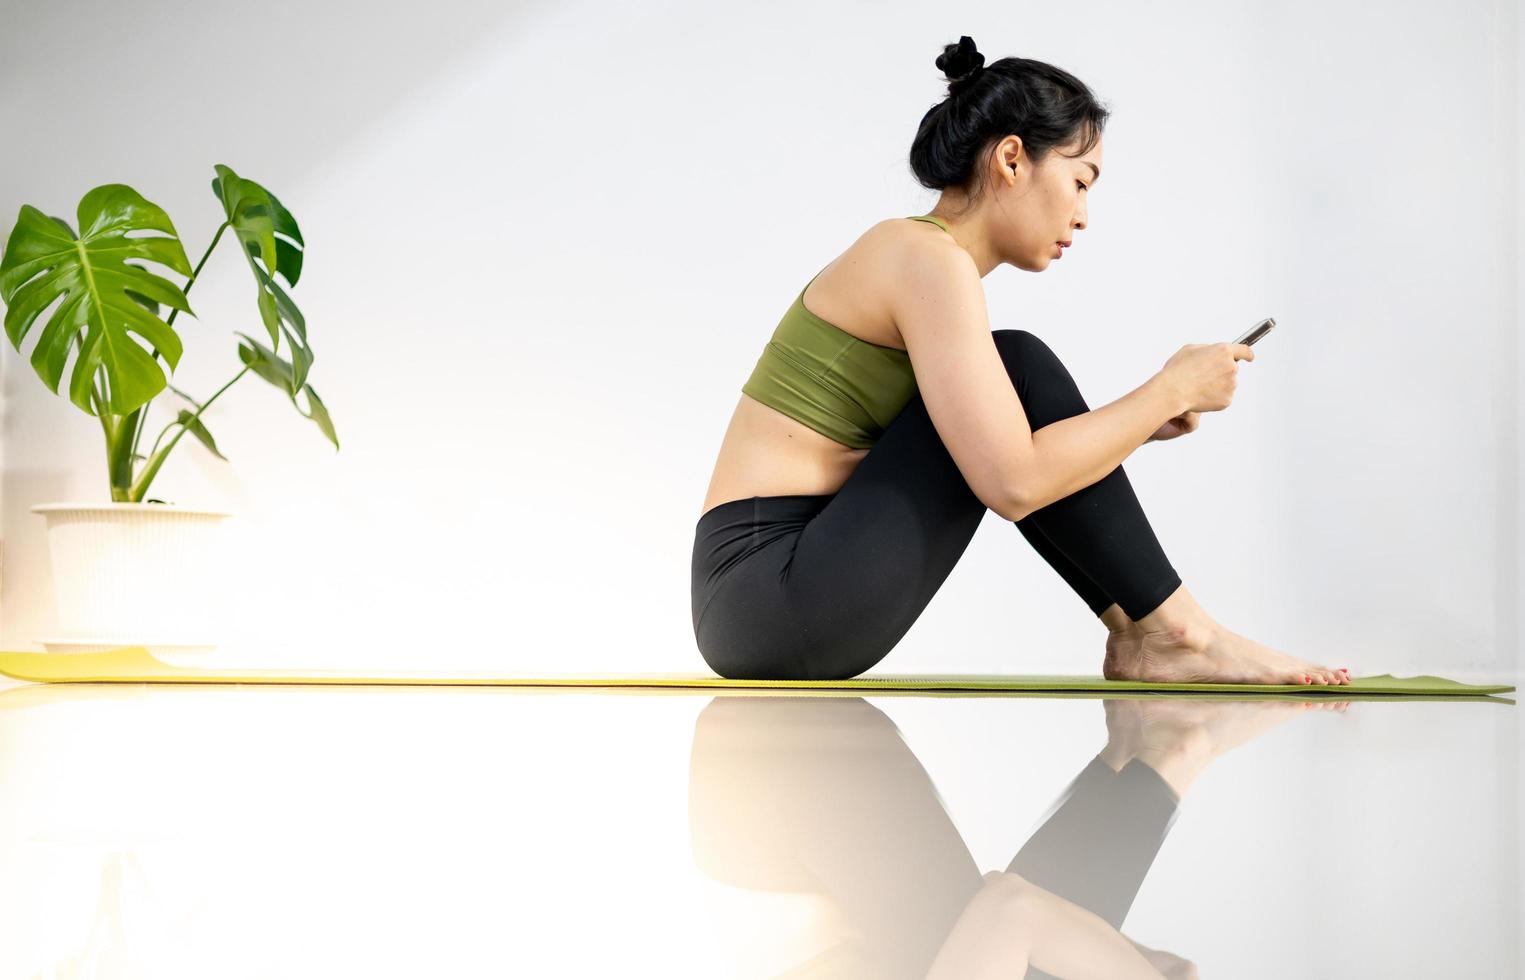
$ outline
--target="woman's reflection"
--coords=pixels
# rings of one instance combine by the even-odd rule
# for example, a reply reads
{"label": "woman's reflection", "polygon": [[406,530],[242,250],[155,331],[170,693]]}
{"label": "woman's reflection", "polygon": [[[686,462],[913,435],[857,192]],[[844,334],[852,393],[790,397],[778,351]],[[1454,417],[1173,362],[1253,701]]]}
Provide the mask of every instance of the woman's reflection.
{"label": "woman's reflection", "polygon": [[1134,943],[1118,931],[1191,783],[1213,758],[1314,706],[1344,711],[1349,702],[1268,700],[1106,699],[1108,742],[1066,789],[1044,822],[1003,871],[981,874],[923,767],[886,714],[860,697],[727,696],[713,699],[697,719],[691,763],[690,812],[694,856],[700,870],[720,881],[747,889],[818,894],[832,902],[853,929],[849,942],[786,974],[791,977],[968,980],[987,977],[1148,978],[1195,976],[1195,967],[1185,959]]}

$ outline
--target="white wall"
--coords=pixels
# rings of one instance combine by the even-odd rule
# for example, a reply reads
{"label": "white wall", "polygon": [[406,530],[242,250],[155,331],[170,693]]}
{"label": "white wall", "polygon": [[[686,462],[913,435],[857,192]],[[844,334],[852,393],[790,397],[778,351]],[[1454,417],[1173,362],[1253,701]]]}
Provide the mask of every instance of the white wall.
{"label": "white wall", "polygon": [[[5,0],[0,55],[0,235],[26,202],[67,218],[91,186],[124,181],[170,212],[194,262],[220,219],[208,185],[218,162],[270,187],[299,219],[308,248],[296,289],[317,359],[310,379],[331,410],[344,448],[338,454],[277,390],[250,376],[217,402],[208,422],[230,464],[184,439],[154,485],[155,496],[242,515],[226,571],[245,635],[279,660],[488,663],[542,670],[704,671],[689,624],[688,574],[694,524],[738,390],[782,311],[807,279],[877,219],[926,211],[936,198],[911,180],[905,159],[919,116],[942,95],[939,46],[968,32],[986,53],[1046,59],[1081,76],[1114,111],[1089,226],[1071,253],[1041,276],[1003,267],[985,279],[993,326],[1032,329],[1063,357],[1094,408],[1140,385],[1182,344],[1231,339],[1265,314],[1281,324],[1243,368],[1234,404],[1184,440],[1143,447],[1124,464],[1175,566],[1206,609],[1235,631],[1351,671],[1495,679],[1518,672],[1520,581],[1520,42],[1510,0],[1371,5],[1343,2],[1052,6],[867,4],[597,4],[263,5],[257,14],[229,3],[23,4]],[[936,600],[879,670],[1098,672],[1103,631],[1012,526],[991,516]],[[108,498],[99,423],[45,389],[28,364],[3,345],[0,649],[36,649],[55,623],[40,502]],[[230,242],[221,243],[190,296],[200,318],[176,320],[187,347],[174,383],[206,397],[240,369],[233,330],[260,334],[252,281]],[[167,399],[150,419],[153,434],[170,418]]]}

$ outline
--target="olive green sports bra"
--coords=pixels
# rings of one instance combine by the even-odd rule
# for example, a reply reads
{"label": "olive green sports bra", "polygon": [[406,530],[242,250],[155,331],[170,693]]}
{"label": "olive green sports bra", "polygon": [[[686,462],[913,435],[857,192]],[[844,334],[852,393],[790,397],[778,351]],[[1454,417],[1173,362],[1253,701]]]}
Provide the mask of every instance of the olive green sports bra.
{"label": "olive green sports bra", "polygon": [[[741,392],[850,448],[870,448],[915,393],[916,383],[907,351],[866,342],[808,311],[802,300],[809,282],[783,316]],[[910,220],[929,221],[948,231],[943,221],[930,215],[910,216]]]}

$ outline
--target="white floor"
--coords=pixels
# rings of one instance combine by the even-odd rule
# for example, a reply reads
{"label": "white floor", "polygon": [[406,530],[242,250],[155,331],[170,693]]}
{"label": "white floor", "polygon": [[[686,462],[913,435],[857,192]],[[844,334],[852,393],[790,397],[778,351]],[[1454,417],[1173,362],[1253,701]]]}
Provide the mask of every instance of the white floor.
{"label": "white floor", "polygon": [[861,697],[570,689],[34,685],[0,691],[0,978],[170,978],[843,977],[923,977],[937,955],[945,976],[1021,976],[1023,962],[1073,977],[1182,976],[1189,960],[1205,978],[1519,977],[1521,964],[1520,730],[1513,702],[1359,700],[1251,701],[896,695]]}

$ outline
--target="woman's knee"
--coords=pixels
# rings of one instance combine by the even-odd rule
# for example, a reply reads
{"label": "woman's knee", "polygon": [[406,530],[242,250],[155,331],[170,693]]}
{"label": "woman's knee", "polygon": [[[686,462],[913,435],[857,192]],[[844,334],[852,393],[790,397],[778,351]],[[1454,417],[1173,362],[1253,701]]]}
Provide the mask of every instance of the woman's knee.
{"label": "woman's knee", "polygon": [[1003,360],[1010,366],[1014,363],[1029,364],[1058,364],[1059,360],[1045,342],[1031,332],[1020,329],[999,329],[991,332]]}
{"label": "woman's knee", "polygon": [[1030,427],[1034,430],[1058,420],[1087,412],[1089,408],[1067,368],[1047,344],[1029,331],[1017,329],[1003,329],[991,331],[998,351],[1028,415]]}

